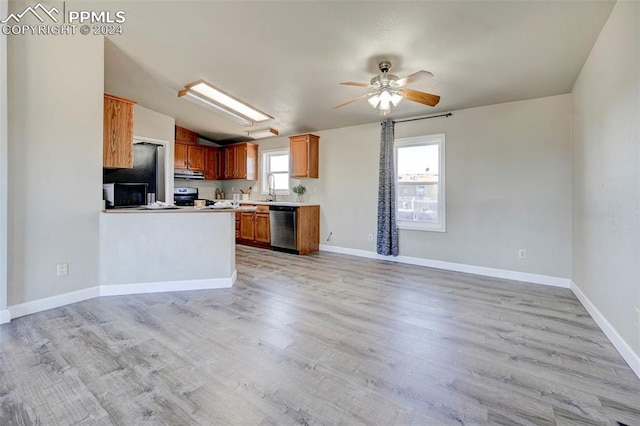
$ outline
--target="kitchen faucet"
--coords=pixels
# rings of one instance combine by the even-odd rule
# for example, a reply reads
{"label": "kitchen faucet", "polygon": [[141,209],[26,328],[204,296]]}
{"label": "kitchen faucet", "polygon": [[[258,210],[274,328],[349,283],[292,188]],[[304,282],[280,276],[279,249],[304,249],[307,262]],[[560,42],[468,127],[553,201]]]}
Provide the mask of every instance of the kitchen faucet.
{"label": "kitchen faucet", "polygon": [[269,198],[271,198],[270,202],[271,201],[276,202],[276,194],[275,181],[275,177],[273,174],[269,173],[267,176],[268,194]]}

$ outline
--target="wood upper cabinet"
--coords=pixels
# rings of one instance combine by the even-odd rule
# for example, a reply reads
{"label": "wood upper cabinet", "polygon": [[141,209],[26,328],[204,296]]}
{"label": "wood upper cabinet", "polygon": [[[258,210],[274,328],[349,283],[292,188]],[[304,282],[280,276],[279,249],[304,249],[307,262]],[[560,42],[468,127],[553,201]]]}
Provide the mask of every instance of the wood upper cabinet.
{"label": "wood upper cabinet", "polygon": [[188,146],[188,165],[190,170],[197,171],[205,171],[205,148],[201,146]]}
{"label": "wood upper cabinet", "polygon": [[217,161],[217,180],[221,180],[225,179],[225,153],[224,148],[218,148],[216,155]]}
{"label": "wood upper cabinet", "polygon": [[318,178],[319,172],[319,137],[311,134],[305,134],[290,137],[290,151],[291,173],[291,177],[298,178]]}
{"label": "wood upper cabinet", "polygon": [[185,144],[198,144],[198,135],[197,133],[181,127],[179,126],[175,126],[175,141]]}
{"label": "wood upper cabinet", "polygon": [[226,146],[224,149],[224,171],[223,175],[224,179],[234,179],[236,171],[235,168],[235,150],[234,146]]}
{"label": "wood upper cabinet", "polygon": [[214,147],[206,147],[205,150],[205,167],[204,176],[206,180],[219,180],[218,163],[219,149]]}
{"label": "wood upper cabinet", "polygon": [[257,180],[257,145],[250,143],[243,143],[227,146],[224,149],[224,179],[238,179]]}
{"label": "wood upper cabinet", "polygon": [[187,169],[188,156],[188,145],[180,143],[175,143],[174,148],[174,169]]}
{"label": "wood upper cabinet", "polygon": [[103,167],[108,168],[133,168],[133,126],[134,106],[137,102],[104,93],[103,126]]}
{"label": "wood upper cabinet", "polygon": [[174,169],[185,169],[195,171],[205,171],[205,148],[201,146],[185,144],[176,141],[174,151]]}

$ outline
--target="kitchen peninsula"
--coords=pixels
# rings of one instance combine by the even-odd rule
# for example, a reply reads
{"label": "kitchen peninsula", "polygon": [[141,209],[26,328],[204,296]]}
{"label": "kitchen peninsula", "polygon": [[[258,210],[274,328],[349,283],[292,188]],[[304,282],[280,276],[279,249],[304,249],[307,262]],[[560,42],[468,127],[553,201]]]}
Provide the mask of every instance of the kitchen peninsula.
{"label": "kitchen peninsula", "polygon": [[103,211],[100,216],[100,281],[101,295],[131,294],[152,292],[223,288],[230,288],[236,279],[235,258],[235,212],[254,212],[256,207],[241,207],[237,209],[207,209],[185,208],[170,210],[115,209]]}

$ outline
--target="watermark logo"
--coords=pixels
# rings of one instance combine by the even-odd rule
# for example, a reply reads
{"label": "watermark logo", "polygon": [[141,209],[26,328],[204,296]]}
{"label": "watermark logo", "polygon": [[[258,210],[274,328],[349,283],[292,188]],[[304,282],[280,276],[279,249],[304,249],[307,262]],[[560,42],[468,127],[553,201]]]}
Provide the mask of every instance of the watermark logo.
{"label": "watermark logo", "polygon": [[113,11],[103,10],[66,10],[65,2],[61,2],[62,14],[57,6],[48,7],[39,2],[34,6],[28,5],[21,13],[11,13],[5,18],[0,20],[0,32],[5,35],[74,35],[78,32],[83,35],[121,35],[124,31],[123,25],[126,20],[126,12],[122,10]]}
{"label": "watermark logo", "polygon": [[57,23],[58,19],[54,16],[54,12],[56,15],[60,13],[58,9],[54,7],[48,10],[42,3],[38,3],[35,7],[28,6],[23,12],[18,14],[12,13],[6,18],[0,21],[1,24],[7,24],[10,20],[14,20],[15,23],[19,23],[20,21],[25,15],[30,14],[36,17],[41,23],[45,22],[40,13],[44,14],[50,18],[53,22]]}

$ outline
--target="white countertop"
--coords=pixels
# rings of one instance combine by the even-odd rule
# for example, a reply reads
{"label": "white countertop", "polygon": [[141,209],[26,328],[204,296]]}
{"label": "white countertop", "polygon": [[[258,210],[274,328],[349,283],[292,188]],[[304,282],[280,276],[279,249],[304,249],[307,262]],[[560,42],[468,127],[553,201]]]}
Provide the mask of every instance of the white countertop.
{"label": "white countertop", "polygon": [[113,209],[107,209],[103,210],[103,213],[113,214],[114,213],[122,214],[141,213],[224,213],[247,212],[252,212],[256,210],[256,207],[242,206],[236,209],[232,208],[216,209],[203,207],[199,207],[185,206],[185,207],[158,209],[131,208]]}
{"label": "white countertop", "polygon": [[292,207],[309,206],[317,206],[320,204],[316,203],[301,202],[281,201],[274,202],[272,201],[267,201],[241,200],[239,204],[262,205],[267,205],[288,206]]}
{"label": "white countertop", "polygon": [[[296,207],[307,206],[320,206],[316,203],[298,202],[283,201],[279,202],[245,200],[240,202],[240,207],[236,209],[232,208],[219,209],[215,209],[207,207],[198,208],[190,206],[184,206],[176,208],[158,209],[132,208],[110,209],[104,209],[102,213],[107,213],[111,214],[116,213],[120,214],[143,213],[218,213],[241,212],[250,212],[255,211],[255,207],[250,207],[259,205]],[[218,201],[227,201],[231,202],[231,200],[215,200]]]}

